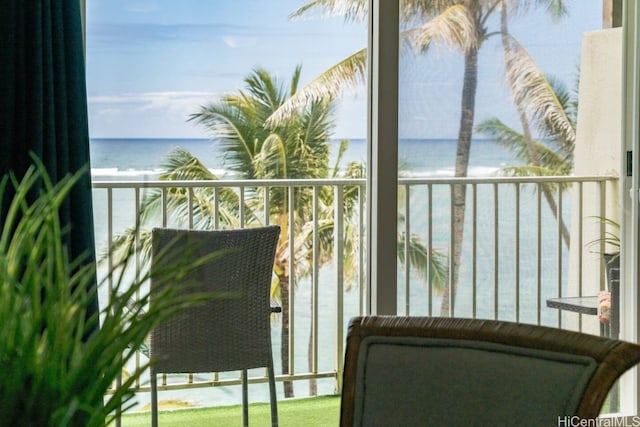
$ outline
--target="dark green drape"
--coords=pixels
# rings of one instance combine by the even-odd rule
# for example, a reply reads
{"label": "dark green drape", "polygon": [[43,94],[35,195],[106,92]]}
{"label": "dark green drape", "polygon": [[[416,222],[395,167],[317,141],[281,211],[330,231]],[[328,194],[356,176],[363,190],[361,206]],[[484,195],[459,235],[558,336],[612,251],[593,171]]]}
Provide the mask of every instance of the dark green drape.
{"label": "dark green drape", "polygon": [[[89,166],[89,143],[84,54],[79,0],[2,0],[0,11],[0,177],[12,170],[19,179],[32,163],[31,152],[40,158],[54,182],[68,174]],[[95,261],[95,254],[90,174],[88,172],[77,186],[61,212],[61,222],[70,226],[66,242],[72,259],[89,254],[89,261]],[[97,310],[97,301],[89,311]],[[4,200],[2,209],[7,208]]]}

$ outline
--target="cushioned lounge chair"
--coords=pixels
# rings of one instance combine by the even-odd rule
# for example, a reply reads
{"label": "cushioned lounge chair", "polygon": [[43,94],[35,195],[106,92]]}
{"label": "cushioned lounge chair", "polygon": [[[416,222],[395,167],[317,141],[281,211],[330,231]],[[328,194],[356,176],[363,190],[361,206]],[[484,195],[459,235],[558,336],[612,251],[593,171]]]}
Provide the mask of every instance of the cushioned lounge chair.
{"label": "cushioned lounge chair", "polygon": [[575,416],[584,419],[593,419],[598,416],[609,390],[620,375],[640,361],[640,346],[628,342],[540,326],[485,320],[416,317],[371,316],[352,319],[348,331],[341,406],[341,426],[557,426],[559,421]]}

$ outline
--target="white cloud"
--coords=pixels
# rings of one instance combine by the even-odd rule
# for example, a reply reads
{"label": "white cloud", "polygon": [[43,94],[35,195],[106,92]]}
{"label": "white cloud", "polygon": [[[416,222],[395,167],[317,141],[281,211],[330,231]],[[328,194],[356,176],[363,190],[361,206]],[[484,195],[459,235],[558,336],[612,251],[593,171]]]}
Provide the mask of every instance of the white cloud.
{"label": "white cloud", "polygon": [[[217,100],[222,93],[194,91],[169,91],[163,92],[129,93],[89,96],[88,101],[91,136],[99,138],[141,137],[156,138],[205,138],[209,136],[206,129],[188,120],[190,115],[197,112],[201,106]],[[335,137],[363,137],[366,133],[366,95],[362,87],[351,94],[340,101],[335,132]]]}
{"label": "white cloud", "polygon": [[212,92],[192,91],[165,91],[163,92],[129,93],[114,95],[98,95],[89,97],[89,102],[96,102],[111,103],[118,102],[143,101],[157,99],[183,99],[207,97],[214,97],[218,95]]}
{"label": "white cloud", "polygon": [[154,11],[158,9],[158,5],[154,2],[147,1],[145,2],[133,2],[128,4],[127,3],[125,7],[127,11],[135,13],[149,13]]}
{"label": "white cloud", "polygon": [[203,130],[188,121],[189,116],[198,111],[199,107],[217,99],[218,94],[209,92],[185,91],[130,93],[114,95],[104,95],[90,96],[88,100],[91,135],[97,137],[132,137],[146,134],[150,137],[203,137]]}
{"label": "white cloud", "polygon": [[227,46],[231,48],[246,48],[253,47],[257,42],[257,37],[237,36],[223,36],[222,39]]}
{"label": "white cloud", "polygon": [[116,95],[106,95],[90,96],[88,99],[89,105],[94,105],[98,107],[105,107],[110,105],[127,106],[141,112],[150,110],[159,109],[175,111],[181,111],[186,109],[195,110],[202,104],[210,102],[218,97],[218,94],[210,92],[184,91],[170,91],[168,92],[128,93]]}

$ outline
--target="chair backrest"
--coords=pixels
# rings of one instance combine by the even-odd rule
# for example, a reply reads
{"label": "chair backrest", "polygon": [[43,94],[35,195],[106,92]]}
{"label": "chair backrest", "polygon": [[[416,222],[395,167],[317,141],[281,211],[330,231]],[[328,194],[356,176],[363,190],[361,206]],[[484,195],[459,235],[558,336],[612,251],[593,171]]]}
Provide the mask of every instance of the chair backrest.
{"label": "chair backrest", "polygon": [[617,378],[625,371],[640,361],[640,345],[547,327],[489,320],[385,316],[352,318],[347,336],[341,408],[341,426],[380,426],[391,425],[414,426],[490,426],[512,425],[527,426],[556,425],[561,417],[574,416],[589,419],[597,417],[608,392]]}
{"label": "chair backrest", "polygon": [[151,357],[157,360],[151,371],[156,373],[211,372],[267,367],[271,356],[270,303],[270,292],[275,253],[280,230],[278,225],[246,229],[206,231],[156,228],[152,232],[153,258],[161,260],[159,266],[152,259],[151,290],[152,299],[159,287],[166,285],[153,270],[165,269],[202,259],[208,254],[219,254],[188,273],[180,283],[171,283],[170,286],[181,286],[185,292],[211,292],[215,296],[204,303],[187,309],[157,327],[151,334],[150,345]]}

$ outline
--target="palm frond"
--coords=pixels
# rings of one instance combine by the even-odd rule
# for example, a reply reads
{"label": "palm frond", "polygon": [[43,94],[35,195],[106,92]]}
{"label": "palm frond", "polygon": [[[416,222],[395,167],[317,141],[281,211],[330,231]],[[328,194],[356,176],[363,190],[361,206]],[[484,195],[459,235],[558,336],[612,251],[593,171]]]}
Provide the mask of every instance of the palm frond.
{"label": "palm frond", "polygon": [[562,18],[568,15],[567,0],[537,0],[537,3],[542,4],[546,4],[546,9],[549,14],[555,22],[559,21]]}
{"label": "palm frond", "polygon": [[300,78],[302,74],[302,67],[303,66],[299,65],[295,68],[292,78],[291,77],[290,90],[288,96],[290,97],[292,96],[297,92],[300,79]]}
{"label": "palm frond", "polygon": [[441,14],[453,6],[461,2],[457,0],[405,0],[400,3],[400,18],[403,23],[408,24],[421,24]]}
{"label": "palm frond", "polygon": [[441,292],[448,282],[448,259],[447,255],[435,249],[430,249],[424,245],[417,236],[411,235],[408,242],[408,252],[405,254],[405,247],[406,235],[402,232],[398,237],[398,258],[402,264],[408,262],[410,267],[423,279],[430,282],[428,285],[433,287],[436,292]]}
{"label": "palm frond", "polygon": [[196,157],[188,151],[180,147],[175,147],[165,156],[162,165],[164,172],[160,174],[159,179],[162,180],[215,180],[219,178],[214,174]]}
{"label": "palm frond", "polygon": [[545,9],[554,22],[558,21],[569,14],[566,0],[502,0],[507,2],[507,8],[511,16],[515,16],[522,15],[528,12],[533,8],[541,7]]}
{"label": "palm frond", "polygon": [[[565,112],[569,123],[575,132],[577,120],[578,99],[578,95],[577,91],[572,93],[562,81],[552,76],[547,76],[547,79],[560,104]],[[547,122],[544,127],[546,131],[542,137],[557,147],[558,149],[571,154],[571,163],[573,163],[573,153],[575,144],[575,140],[567,140],[562,129],[557,129],[555,122]]]}
{"label": "palm frond", "polygon": [[111,254],[106,250],[99,256],[99,263],[106,263],[110,254],[112,257],[111,261],[118,265],[122,265],[130,259],[131,254],[135,253],[135,249],[139,250],[140,260],[143,265],[147,265],[151,258],[151,230],[144,230],[134,227],[127,227],[113,237],[111,244]]}
{"label": "palm frond", "polygon": [[[246,87],[251,96],[247,99],[250,106],[249,111],[258,113],[257,119],[259,123],[263,123],[265,116],[267,116],[281,104],[286,98],[288,94],[276,79],[275,80],[267,70],[263,68],[256,68],[249,76],[245,78]],[[293,86],[299,78],[300,71],[300,67],[297,65],[291,85]]]}
{"label": "palm frond", "polygon": [[266,125],[272,128],[281,124],[294,115],[296,111],[301,111],[308,105],[314,102],[329,99],[337,99],[345,87],[350,86],[355,87],[358,83],[363,82],[366,78],[367,69],[366,56],[366,49],[362,49],[341,61],[324,72],[299,90],[291,97],[284,102],[266,121]]}
{"label": "palm frond", "polygon": [[[522,177],[558,176],[558,172],[541,166],[527,165],[523,165],[519,166],[512,166],[503,168],[496,174],[500,176]],[[571,183],[564,183],[546,182],[539,185],[543,190],[552,194],[556,193],[559,189],[563,191],[568,189],[571,187]],[[537,187],[531,184],[530,188],[535,191]]]}
{"label": "palm frond", "polygon": [[344,17],[345,21],[354,21],[358,22],[365,21],[368,17],[368,0],[314,0],[296,10],[289,15],[291,19],[299,18],[313,14],[324,16],[340,16]]}
{"label": "palm frond", "polygon": [[274,133],[268,136],[262,145],[261,149],[254,158],[254,165],[257,175],[264,179],[283,178],[288,177],[288,158],[285,143],[279,135]]}
{"label": "palm frond", "polygon": [[[368,5],[368,0],[314,0],[294,11],[289,17],[295,19],[310,17],[329,17],[340,16],[344,18],[346,22],[363,22],[367,20],[369,16]],[[456,3],[456,0],[405,0],[400,3],[401,10],[400,11],[402,22],[414,22],[419,21],[424,22],[427,18],[435,16],[439,14],[447,8]]]}
{"label": "palm frond", "polygon": [[556,171],[551,170],[547,168],[541,166],[527,165],[521,165],[517,166],[511,166],[500,169],[496,174],[500,176],[519,177],[528,177],[551,176],[557,176]]}
{"label": "palm frond", "polygon": [[550,125],[564,136],[562,137],[571,143],[575,142],[575,131],[572,123],[565,111],[562,104],[554,92],[553,87],[525,49],[511,35],[506,35],[508,47],[505,51],[508,82],[510,82],[514,101],[522,107],[533,119],[542,133]]}
{"label": "palm frond", "polygon": [[404,35],[408,38],[411,39],[416,50],[422,53],[426,52],[432,44],[441,45],[465,51],[470,48],[476,47],[479,41],[475,21],[468,8],[462,4],[455,4],[445,10],[439,15],[429,20],[418,28],[407,30]]}
{"label": "palm frond", "polygon": [[[302,277],[307,277],[312,274],[314,263],[318,270],[333,260],[333,255],[335,239],[335,223],[331,217],[318,220],[317,228],[310,222],[305,223],[301,228],[294,241],[294,250],[298,273]],[[360,245],[358,239],[358,234],[354,228],[356,224],[346,221],[342,240],[343,250],[341,256],[343,267],[343,278],[346,292],[352,288],[358,277],[355,261]],[[314,240],[317,245],[317,254],[314,259]],[[283,253],[283,260],[289,260],[289,253]]]}
{"label": "palm frond", "polygon": [[349,178],[364,178],[366,175],[366,168],[364,163],[357,161],[352,161],[347,164],[343,176]]}
{"label": "palm frond", "polygon": [[255,141],[261,139],[262,135],[259,129],[255,129],[252,124],[256,114],[251,111],[251,107],[244,101],[242,95],[241,96],[227,97],[216,103],[211,103],[202,107],[199,112],[191,115],[190,120],[204,126],[215,139],[215,143],[219,145],[222,152],[224,152],[226,162],[231,170],[240,173],[246,173],[251,170],[251,160],[255,150]]}
{"label": "palm frond", "polygon": [[517,159],[528,165],[535,165],[537,170],[544,171],[543,175],[547,176],[562,175],[566,175],[570,173],[572,166],[572,162],[567,160],[567,154],[562,148],[558,151],[555,151],[545,144],[539,141],[531,141],[536,157],[540,164],[536,166],[532,157],[531,148],[524,135],[516,131],[505,124],[497,118],[492,118],[483,121],[476,126],[476,131],[486,136],[511,151]]}
{"label": "palm frond", "polygon": [[340,144],[334,165],[332,169],[331,178],[339,177],[338,176],[344,155],[345,154],[349,144],[349,140],[345,139],[340,140]]}

